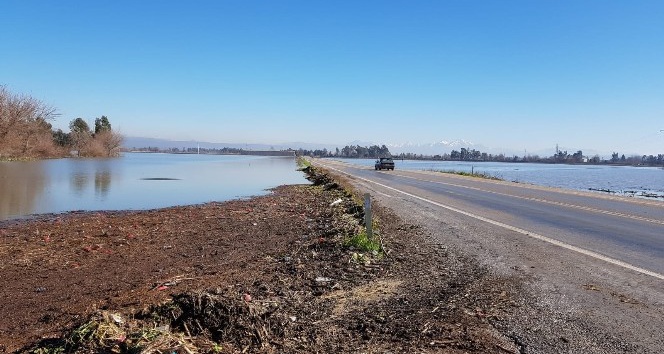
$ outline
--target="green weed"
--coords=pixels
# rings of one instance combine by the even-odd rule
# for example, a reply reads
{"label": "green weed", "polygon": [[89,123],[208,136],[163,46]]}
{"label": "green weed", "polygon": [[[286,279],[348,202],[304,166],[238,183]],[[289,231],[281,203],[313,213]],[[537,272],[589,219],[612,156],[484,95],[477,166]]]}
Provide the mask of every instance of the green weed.
{"label": "green weed", "polygon": [[373,252],[382,253],[382,247],[380,241],[376,235],[372,238],[369,238],[365,230],[353,236],[348,238],[344,242],[345,247],[353,247],[359,251],[368,252]]}
{"label": "green weed", "polygon": [[503,180],[500,178],[485,172],[468,172],[464,171],[448,170],[432,170],[430,171],[435,172],[453,174],[470,177],[487,179],[492,180]]}
{"label": "green weed", "polygon": [[300,156],[298,156],[296,162],[299,169],[305,169],[311,167],[311,163],[307,158]]}

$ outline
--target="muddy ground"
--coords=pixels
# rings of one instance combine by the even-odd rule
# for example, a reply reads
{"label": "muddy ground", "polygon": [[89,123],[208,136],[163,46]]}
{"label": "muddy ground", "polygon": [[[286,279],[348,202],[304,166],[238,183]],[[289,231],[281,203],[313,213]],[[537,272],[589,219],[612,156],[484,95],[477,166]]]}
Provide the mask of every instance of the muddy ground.
{"label": "muddy ground", "polygon": [[374,217],[386,253],[378,256],[347,245],[346,238],[359,232],[363,212],[357,198],[325,178],[318,178],[319,185],[279,187],[270,195],[250,199],[147,211],[74,213],[0,225],[0,352],[130,352],[138,348],[144,352],[293,353],[518,353],[525,344],[500,334],[501,320],[519,309],[513,297],[519,290],[519,281],[498,277],[472,262],[430,241],[424,231],[375,204]]}

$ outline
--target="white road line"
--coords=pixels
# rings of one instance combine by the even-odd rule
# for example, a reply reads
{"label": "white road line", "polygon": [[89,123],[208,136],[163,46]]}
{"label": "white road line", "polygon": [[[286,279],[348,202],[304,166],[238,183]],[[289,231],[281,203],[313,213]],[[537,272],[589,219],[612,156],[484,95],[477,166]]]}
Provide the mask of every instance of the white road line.
{"label": "white road line", "polygon": [[618,212],[599,209],[567,203],[554,201],[539,198],[520,196],[488,190],[480,188],[445,182],[420,179],[411,176],[399,174],[393,174],[405,178],[413,179],[420,181],[463,188],[504,196],[543,203],[571,208],[608,215],[615,216],[664,225],[664,220],[652,219]]}
{"label": "white road line", "polygon": [[[653,219],[640,216],[622,213],[614,211],[604,210],[590,207],[567,203],[554,201],[538,198],[521,196],[483,189],[481,188],[446,182],[424,179],[392,172],[390,175],[394,175],[405,178],[413,179],[419,181],[432,183],[451,186],[479,191],[513,198],[538,202],[553,205],[571,208],[602,214],[620,217],[662,225],[664,225],[664,220]],[[661,206],[657,204],[648,204],[646,205]]]}
{"label": "white road line", "polygon": [[642,268],[630,264],[616,259],[557,240],[532,232],[513,226],[494,220],[439,203],[432,200],[415,195],[371,180],[351,174],[329,166],[325,167],[353,177],[411,197],[460,214],[468,216],[488,223],[497,226],[561,247],[588,256],[643,274],[651,276],[664,281],[664,275]]}
{"label": "white road line", "polygon": [[[656,201],[623,197],[603,195],[598,193],[591,193],[560,188],[535,185],[524,183],[519,183],[518,186],[523,189],[529,189],[541,191],[555,190],[556,193],[580,196],[589,196],[598,199],[616,200],[643,205],[658,207],[664,207],[664,203]],[[348,162],[335,160],[329,160],[325,162],[340,165],[338,164],[354,168],[372,170],[373,168],[360,165],[355,165]],[[441,172],[418,170],[401,170],[410,173],[432,175]],[[518,182],[505,181],[501,180],[497,181],[487,181],[485,182],[508,185]],[[420,179],[410,176],[399,174],[395,172],[391,172],[391,174],[403,177],[414,178],[420,180]],[[451,174],[450,177],[457,178],[466,178],[464,177]],[[656,220],[654,222],[664,224],[664,221]],[[440,182],[425,180],[421,180],[431,182],[440,183]],[[647,219],[651,221],[655,219]]]}

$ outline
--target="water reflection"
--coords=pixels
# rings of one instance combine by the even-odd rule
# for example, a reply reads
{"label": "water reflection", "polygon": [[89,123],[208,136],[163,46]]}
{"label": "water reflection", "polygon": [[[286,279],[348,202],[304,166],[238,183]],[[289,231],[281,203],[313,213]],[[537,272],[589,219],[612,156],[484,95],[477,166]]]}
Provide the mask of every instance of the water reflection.
{"label": "water reflection", "polygon": [[69,159],[21,162],[0,162],[0,221],[32,214],[53,213],[75,210],[105,210],[144,209],[218,201],[264,194],[266,189],[284,184],[307,183],[302,173],[297,172],[294,158],[286,158],[246,156],[142,154],[127,154],[119,159]]}
{"label": "water reflection", "polygon": [[70,189],[73,195],[80,197],[84,197],[91,192],[91,186],[94,186],[94,195],[99,200],[104,200],[108,195],[111,189],[111,184],[113,177],[113,173],[120,174],[119,168],[117,166],[113,172],[113,160],[72,160],[68,165],[71,171],[69,178]]}
{"label": "water reflection", "polygon": [[110,189],[112,177],[111,179],[111,172],[108,170],[103,170],[101,171],[95,171],[95,195],[99,198],[103,200],[108,194]]}
{"label": "water reflection", "polygon": [[0,162],[0,220],[7,219],[17,215],[24,215],[33,213],[43,195],[45,188],[49,181],[47,174],[44,173],[44,166],[38,162]]}
{"label": "water reflection", "polygon": [[75,174],[72,174],[70,182],[71,182],[71,189],[75,195],[80,196],[82,196],[85,192],[86,188],[89,183],[89,179],[87,174],[79,173]]}

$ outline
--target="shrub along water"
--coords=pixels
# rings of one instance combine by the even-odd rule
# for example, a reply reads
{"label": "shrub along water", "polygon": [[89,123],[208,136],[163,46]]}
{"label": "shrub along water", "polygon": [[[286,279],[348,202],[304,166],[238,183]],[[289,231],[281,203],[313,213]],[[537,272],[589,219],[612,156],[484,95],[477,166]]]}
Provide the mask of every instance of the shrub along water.
{"label": "shrub along water", "polygon": [[76,156],[87,157],[111,157],[119,155],[122,142],[122,136],[111,129],[111,123],[105,115],[95,120],[95,128],[93,132],[83,118],[76,118],[70,124],[70,133],[65,133],[61,129],[53,130],[51,123],[59,114],[56,109],[31,96],[27,95],[12,93],[4,86],[0,86],[0,160],[16,160],[42,158],[53,158],[69,156],[74,152]]}

